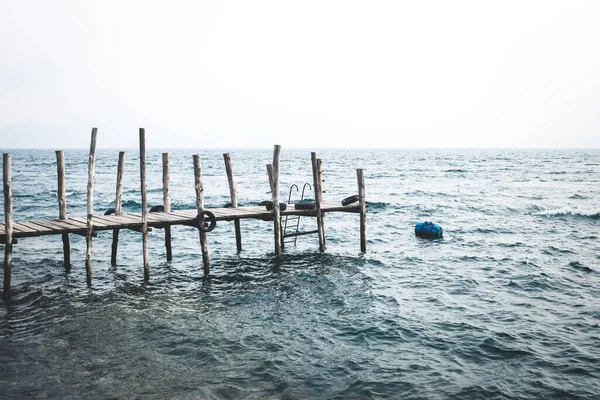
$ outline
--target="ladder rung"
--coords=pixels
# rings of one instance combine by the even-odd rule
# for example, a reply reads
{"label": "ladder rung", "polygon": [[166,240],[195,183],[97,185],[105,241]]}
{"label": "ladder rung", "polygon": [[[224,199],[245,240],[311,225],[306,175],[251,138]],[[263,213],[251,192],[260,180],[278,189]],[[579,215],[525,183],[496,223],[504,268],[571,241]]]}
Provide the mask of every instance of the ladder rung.
{"label": "ladder rung", "polygon": [[283,235],[284,239],[289,237],[293,237],[312,234],[318,233],[318,230],[314,230],[312,231],[307,231],[292,233]]}

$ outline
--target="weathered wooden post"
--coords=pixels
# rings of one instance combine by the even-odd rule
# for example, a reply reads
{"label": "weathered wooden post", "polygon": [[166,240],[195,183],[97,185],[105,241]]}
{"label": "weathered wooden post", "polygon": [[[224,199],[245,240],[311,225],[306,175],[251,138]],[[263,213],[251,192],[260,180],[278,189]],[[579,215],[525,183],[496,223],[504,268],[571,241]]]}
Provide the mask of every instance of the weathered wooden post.
{"label": "weathered wooden post", "polygon": [[[227,174],[230,192],[232,209],[238,207],[236,190],[234,181],[233,176],[233,171],[230,154],[225,152],[223,155]],[[238,255],[242,251],[241,230],[240,222],[239,218],[234,220],[235,228],[235,232],[237,251]]]}
{"label": "weathered wooden post", "polygon": [[92,128],[90,149],[88,161],[88,173],[87,196],[87,223],[86,246],[86,277],[87,285],[91,287],[91,266],[92,244],[93,226],[92,222],[93,212],[93,190],[94,180],[95,158],[96,146],[97,128]]}
{"label": "weathered wooden post", "polygon": [[366,253],[366,212],[365,189],[365,183],[363,169],[357,169],[357,177],[358,191],[360,210],[360,240],[361,252]]}
{"label": "weathered wooden post", "polygon": [[142,232],[143,252],[144,274],[144,280],[149,281],[149,265],[148,242],[148,218],[147,195],[146,172],[146,162],[145,139],[145,128],[139,128],[139,141],[140,163],[140,173],[142,217]]}
{"label": "weathered wooden post", "polygon": [[[123,181],[124,175],[125,155],[125,151],[120,151],[119,155],[117,171],[116,190],[115,205],[115,215],[120,216],[122,213],[122,201]],[[113,229],[113,236],[111,254],[111,265],[116,265],[116,261],[118,246],[119,233],[119,229]]]}
{"label": "weathered wooden post", "polygon": [[279,163],[280,159],[281,145],[275,145],[274,148],[273,163],[267,166],[271,187],[273,207],[274,235],[274,244],[276,257],[281,259],[282,251],[282,243],[281,220],[279,197]]}
{"label": "weathered wooden post", "polygon": [[[204,208],[204,203],[203,196],[204,192],[202,178],[202,172],[200,159],[198,154],[193,155],[193,157],[195,182],[196,202],[199,218],[198,219],[198,227],[203,226],[205,219],[200,217],[201,213]],[[204,275],[208,277],[210,270],[210,263],[207,242],[207,234],[199,229],[200,242],[201,246],[203,261]]]}
{"label": "weathered wooden post", "polygon": [[[317,177],[319,184],[318,192],[319,202],[319,208],[323,200],[323,175],[322,162],[320,158],[317,158]],[[321,211],[321,217],[320,222],[323,239],[323,248],[326,249],[326,242],[324,222],[325,217],[325,213]]]}
{"label": "weathered wooden post", "polygon": [[[169,159],[169,153],[162,153],[163,177],[162,175],[163,187],[163,202],[164,212],[170,212],[170,197],[169,188],[170,182]],[[166,249],[167,261],[172,261],[171,233],[171,229],[170,225],[166,225],[164,229],[165,233],[165,245]]]}
{"label": "weathered wooden post", "polygon": [[12,199],[11,166],[11,153],[3,153],[3,180],[4,202],[5,224],[6,241],[5,245],[4,268],[4,288],[3,295],[4,299],[7,303],[11,301],[11,285],[12,263],[13,230]]}
{"label": "weathered wooden post", "polygon": [[325,241],[324,232],[323,215],[321,211],[321,204],[322,192],[320,179],[319,174],[319,168],[317,158],[315,152],[311,152],[311,157],[313,177],[313,189],[315,196],[315,205],[317,220],[317,226],[319,241],[319,250],[323,253],[325,250]]}
{"label": "weathered wooden post", "polygon": [[[59,209],[59,219],[64,221],[67,217],[66,188],[65,171],[64,152],[61,150],[56,151],[57,167],[57,172],[58,186],[57,193]],[[62,236],[64,259],[64,265],[66,273],[70,271],[70,248],[69,233],[63,233]]]}

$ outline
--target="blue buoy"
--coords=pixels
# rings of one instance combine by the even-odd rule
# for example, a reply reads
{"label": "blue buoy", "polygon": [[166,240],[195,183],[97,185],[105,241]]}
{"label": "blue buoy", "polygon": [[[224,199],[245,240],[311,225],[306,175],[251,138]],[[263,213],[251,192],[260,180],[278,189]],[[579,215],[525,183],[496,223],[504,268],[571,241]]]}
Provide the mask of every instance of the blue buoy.
{"label": "blue buoy", "polygon": [[438,225],[431,222],[420,222],[415,225],[415,235],[418,237],[428,239],[437,239],[442,238],[443,234],[443,229]]}

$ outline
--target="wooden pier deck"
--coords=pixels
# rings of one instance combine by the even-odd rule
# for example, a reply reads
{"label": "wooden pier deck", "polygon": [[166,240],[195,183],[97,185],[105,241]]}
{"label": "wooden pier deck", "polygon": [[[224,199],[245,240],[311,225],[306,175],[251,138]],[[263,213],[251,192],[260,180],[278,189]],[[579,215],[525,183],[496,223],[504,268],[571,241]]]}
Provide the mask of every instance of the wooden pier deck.
{"label": "wooden pier deck", "polygon": [[[237,253],[242,252],[242,239],[240,225],[241,219],[255,219],[273,222],[274,246],[276,258],[280,260],[285,239],[310,234],[318,234],[320,252],[326,251],[324,219],[325,213],[340,212],[360,213],[360,247],[362,252],[366,252],[366,208],[364,174],[362,169],[356,169],[358,195],[352,196],[353,201],[335,202],[323,201],[323,172],[321,159],[311,152],[312,175],[312,188],[314,195],[313,209],[296,209],[294,203],[282,208],[279,198],[279,164],[281,145],[274,145],[273,163],[265,165],[270,188],[272,209],[268,210],[265,206],[238,207],[232,164],[229,153],[223,154],[231,199],[231,208],[204,208],[204,186],[202,180],[202,169],[199,154],[193,155],[194,183],[196,198],[196,209],[184,210],[171,210],[169,182],[169,153],[162,153],[163,173],[163,203],[161,211],[155,212],[148,210],[147,197],[145,130],[140,127],[139,136],[141,213],[122,213],[122,199],[125,153],[120,151],[117,172],[114,215],[93,215],[94,179],[97,129],[93,127],[88,162],[87,213],[86,217],[68,217],[67,208],[64,151],[56,151],[58,219],[36,220],[20,222],[13,221],[11,169],[11,153],[3,153],[4,224],[0,224],[0,244],[4,244],[4,265],[3,298],[10,303],[13,245],[21,238],[55,235],[62,235],[65,271],[69,272],[71,267],[69,234],[76,234],[86,237],[86,280],[89,287],[92,282],[92,239],[97,231],[112,231],[111,264],[116,265],[120,229],[129,229],[142,233],[144,280],[148,281],[150,266],[148,248],[148,232],[153,228],[165,229],[165,242],[167,261],[172,260],[171,243],[171,227],[179,225],[198,228],[205,276],[209,274],[210,264],[207,235],[215,226],[218,221],[234,221]],[[293,233],[286,233],[287,223],[282,228],[282,217],[312,217],[316,218],[316,229],[300,232],[296,229]],[[207,217],[211,224],[204,225]]]}
{"label": "wooden pier deck", "polygon": [[[69,234],[77,234],[86,235],[88,230],[86,217],[74,217],[65,219],[35,220],[23,222],[14,222],[12,227],[13,231],[13,238],[22,238],[48,235]],[[118,230],[129,229],[140,231],[143,224],[141,213],[130,213],[119,215],[93,215],[92,220],[92,231]],[[178,225],[197,227],[198,210],[178,210],[167,212],[154,212],[148,213],[148,227],[155,228],[163,228]],[[268,221],[273,221],[273,211],[269,211],[263,206],[251,206],[249,207],[227,208],[205,208],[205,210],[212,212],[215,216],[216,221],[233,221],[243,219],[258,219]],[[360,213],[360,204],[355,204],[344,206],[339,202],[322,202],[321,207],[321,212],[347,212]],[[316,217],[316,210],[294,210],[294,204],[288,204],[286,211],[280,211],[281,216],[301,216]],[[0,243],[6,243],[5,225],[0,223]]]}

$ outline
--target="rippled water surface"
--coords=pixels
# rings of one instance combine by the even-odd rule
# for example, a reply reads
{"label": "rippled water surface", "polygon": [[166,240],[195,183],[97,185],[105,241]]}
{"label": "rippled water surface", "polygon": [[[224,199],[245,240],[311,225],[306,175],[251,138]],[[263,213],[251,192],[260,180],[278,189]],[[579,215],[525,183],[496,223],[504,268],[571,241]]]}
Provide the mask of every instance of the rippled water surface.
{"label": "rippled water surface", "polygon": [[[280,264],[273,259],[272,223],[252,220],[242,221],[244,252],[236,256],[233,223],[221,222],[209,236],[212,267],[210,278],[204,278],[197,231],[184,227],[173,227],[173,262],[166,262],[162,229],[152,231],[150,238],[151,281],[144,284],[140,233],[122,232],[117,266],[110,266],[111,232],[100,232],[93,242],[93,287],[85,287],[85,238],[71,235],[73,271],[64,273],[61,237],[22,238],[14,248],[12,305],[0,307],[0,398],[108,398],[430,398],[600,398],[600,150],[493,151],[489,150],[322,150],[317,153],[323,159],[325,200],[339,200],[356,192],[356,167],[366,171],[368,253],[360,255],[357,214],[327,214],[326,223],[327,252],[319,254],[316,236],[300,236],[297,247],[287,246]],[[15,150],[13,154],[14,215],[16,221],[57,217],[55,152]],[[270,197],[265,165],[271,162],[271,150],[231,151],[240,205],[253,205]],[[173,209],[194,209],[192,150],[171,150],[171,192]],[[84,150],[65,151],[69,216],[85,216],[87,156]],[[229,199],[221,150],[201,151],[207,206],[223,206]],[[98,151],[94,207],[97,214],[113,207],[118,151]],[[283,149],[281,171],[282,197],[290,185],[311,182],[310,151]],[[124,206],[128,212],[140,212],[138,157],[133,149],[127,153]],[[160,150],[148,154],[149,205],[162,204]],[[430,241],[414,237],[413,224],[426,219],[439,223],[445,230],[444,240]],[[314,230],[315,220],[305,218],[301,228]]]}

